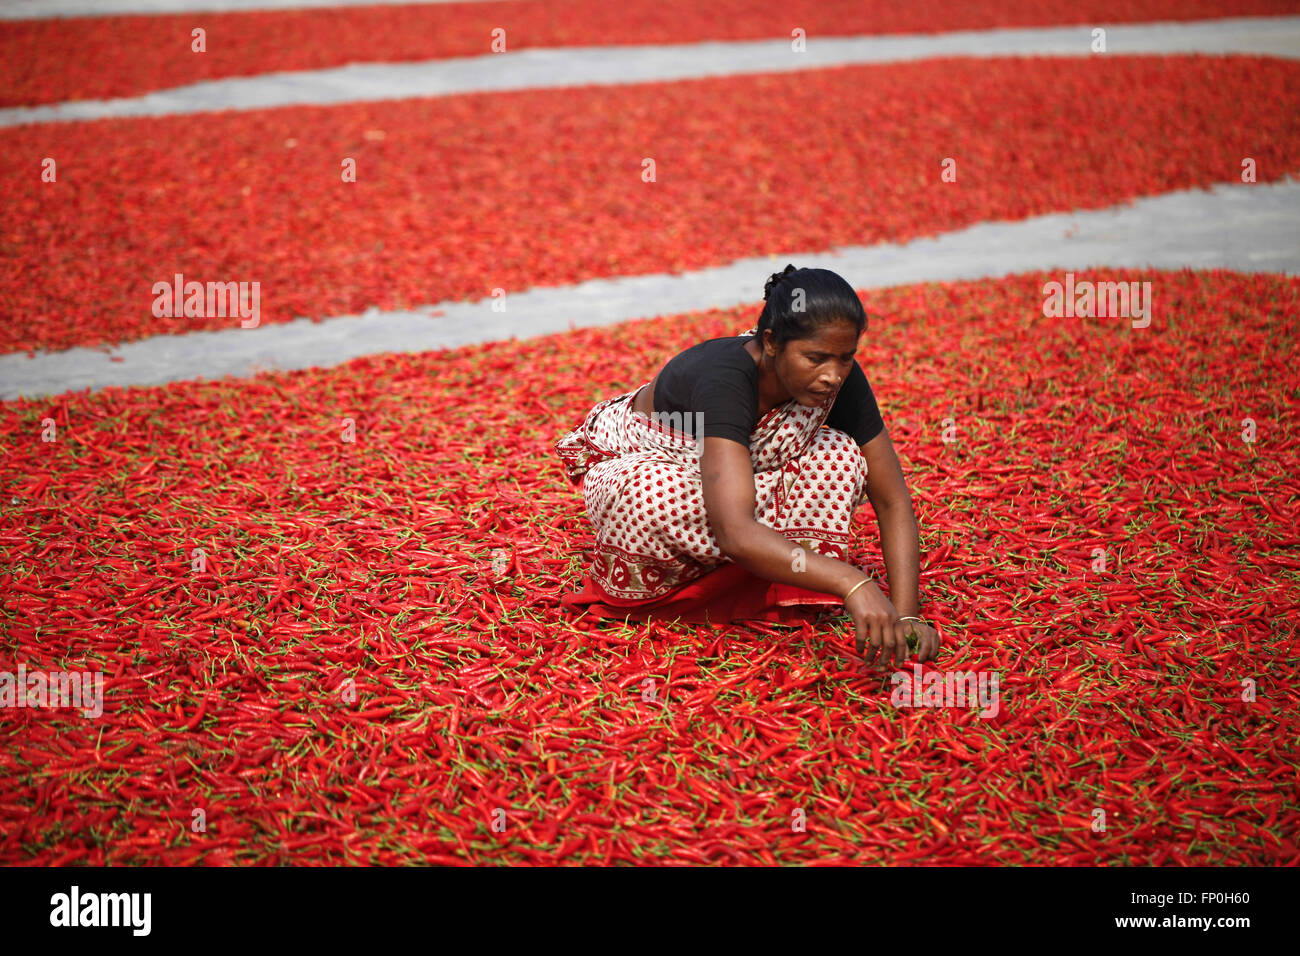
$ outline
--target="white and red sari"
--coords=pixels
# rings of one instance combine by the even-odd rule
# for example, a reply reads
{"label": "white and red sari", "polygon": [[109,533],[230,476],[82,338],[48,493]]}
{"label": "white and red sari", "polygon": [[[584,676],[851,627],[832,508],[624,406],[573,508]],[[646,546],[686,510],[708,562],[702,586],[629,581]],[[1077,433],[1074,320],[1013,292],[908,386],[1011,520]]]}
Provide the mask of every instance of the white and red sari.
{"label": "white and red sari", "polygon": [[[595,405],[578,428],[563,436],[555,445],[571,480],[581,484],[587,511],[595,532],[595,551],[582,591],[563,600],[569,606],[584,606],[597,616],[724,622],[732,620],[799,621],[807,618],[807,608],[840,606],[837,596],[757,579],[721,554],[704,510],[698,442],[690,435],[631,409],[639,388]],[[848,553],[852,514],[865,500],[867,466],[851,435],[823,426],[836,397],[832,395],[821,406],[805,407],[792,400],[772,409],[756,425],[749,439],[756,495],[755,519],[791,540],[793,565],[801,548],[841,559]]]}

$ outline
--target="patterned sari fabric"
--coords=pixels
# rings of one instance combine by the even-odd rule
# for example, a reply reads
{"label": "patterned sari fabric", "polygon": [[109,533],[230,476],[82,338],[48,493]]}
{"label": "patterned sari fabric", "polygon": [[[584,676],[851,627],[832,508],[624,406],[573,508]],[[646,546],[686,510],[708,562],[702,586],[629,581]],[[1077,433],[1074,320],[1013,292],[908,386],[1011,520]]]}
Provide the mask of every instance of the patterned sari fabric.
{"label": "patterned sari fabric", "polygon": [[[658,422],[631,409],[638,389],[596,404],[579,427],[561,438],[555,445],[570,479],[580,484],[597,540],[589,578],[599,591],[621,603],[655,600],[727,563],[712,533],[704,510],[698,443],[671,417],[657,413]],[[790,539],[795,546],[842,559],[848,550],[852,512],[865,501],[867,466],[851,435],[822,426],[835,400],[834,393],[821,406],[805,407],[792,400],[769,411],[750,434],[750,448],[756,494],[755,519]],[[798,551],[792,548],[792,565],[798,561]]]}

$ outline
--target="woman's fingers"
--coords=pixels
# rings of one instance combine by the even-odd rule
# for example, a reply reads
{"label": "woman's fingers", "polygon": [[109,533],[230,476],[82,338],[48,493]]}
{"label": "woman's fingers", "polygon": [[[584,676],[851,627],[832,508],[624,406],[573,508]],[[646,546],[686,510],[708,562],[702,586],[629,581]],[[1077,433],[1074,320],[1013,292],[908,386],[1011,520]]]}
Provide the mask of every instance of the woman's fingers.
{"label": "woman's fingers", "polygon": [[928,628],[929,634],[929,640],[931,651],[929,660],[937,660],[940,646],[940,639],[937,630],[932,627]]}
{"label": "woman's fingers", "polygon": [[868,665],[880,662],[902,664],[909,658],[911,649],[907,641],[908,630],[914,630],[917,642],[915,652],[917,662],[933,661],[937,659],[941,641],[937,632],[933,627],[868,615],[855,620],[855,649]]}
{"label": "woman's fingers", "polygon": [[939,644],[937,632],[933,627],[918,625],[917,630],[919,641],[919,648],[918,661],[923,662],[937,659]]}
{"label": "woman's fingers", "polygon": [[889,659],[896,666],[900,665],[907,659],[909,648],[905,634],[907,625],[896,618],[889,623],[889,631],[893,638],[892,652]]}
{"label": "woman's fingers", "polygon": [[896,658],[896,622],[888,621],[881,626],[883,641],[883,652],[880,658],[881,662],[887,665],[894,663]]}
{"label": "woman's fingers", "polygon": [[874,618],[867,618],[867,628],[870,635],[865,656],[866,663],[870,665],[875,663],[879,658],[883,647],[883,638],[881,628]]}
{"label": "woman's fingers", "polygon": [[879,652],[876,657],[876,662],[887,663],[892,660],[895,654],[895,637],[893,623],[887,619],[878,618],[873,621],[873,633],[876,637]]}
{"label": "woman's fingers", "polygon": [[853,616],[855,631],[855,647],[859,656],[864,656],[870,651],[869,642],[871,635],[871,631],[867,616],[863,614]]}
{"label": "woman's fingers", "polygon": [[[902,665],[913,655],[918,662],[933,661],[937,659],[941,643],[936,629],[930,625],[911,620],[902,620],[892,611],[892,605],[881,595],[874,601],[875,595],[863,591],[864,607],[854,607],[851,612],[855,628],[855,648],[866,664],[887,663]],[[909,636],[916,645],[909,644]]]}

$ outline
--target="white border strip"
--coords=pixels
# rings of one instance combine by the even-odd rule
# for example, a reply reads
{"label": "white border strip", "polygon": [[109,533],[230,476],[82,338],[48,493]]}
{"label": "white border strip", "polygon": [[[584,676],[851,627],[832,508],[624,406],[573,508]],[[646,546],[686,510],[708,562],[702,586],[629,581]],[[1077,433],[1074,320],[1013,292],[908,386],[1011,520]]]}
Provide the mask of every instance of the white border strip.
{"label": "white border strip", "polygon": [[[0,356],[0,399],[54,395],[73,390],[146,385],[231,375],[245,378],[267,370],[335,366],[354,358],[385,353],[419,352],[614,324],[636,318],[757,304],[765,277],[790,262],[833,269],[859,289],[935,281],[966,280],[1044,270],[1074,271],[1096,268],[1215,269],[1300,275],[1300,179],[1290,177],[1277,184],[1227,185],[1181,191],[1097,211],[1050,214],[1016,222],[984,223],[935,238],[817,252],[793,251],[678,275],[662,274],[593,280],[569,287],[531,289],[507,295],[505,313],[493,312],[490,300],[442,303],[416,312],[378,312],[329,319],[157,337],[130,343],[109,353],[80,348],[28,358],[24,352]],[[1160,312],[1157,292],[1153,329],[1172,322],[1197,321],[1194,315],[1169,316]],[[140,309],[151,307],[151,289],[141,286]]]}
{"label": "white border strip", "polygon": [[1079,57],[1168,54],[1263,55],[1300,60],[1300,17],[1256,17],[1180,23],[1106,25],[1107,54],[1092,53],[1092,27],[965,31],[944,34],[809,38],[805,53],[793,52],[789,39],[671,45],[540,48],[497,54],[406,63],[355,64],[325,70],[285,72],[210,81],[127,98],[77,101],[44,106],[0,109],[0,126],[315,105],[333,105],[481,92],[589,85],[613,85],[828,68],[843,65],[910,61],[938,57],[1070,56]]}

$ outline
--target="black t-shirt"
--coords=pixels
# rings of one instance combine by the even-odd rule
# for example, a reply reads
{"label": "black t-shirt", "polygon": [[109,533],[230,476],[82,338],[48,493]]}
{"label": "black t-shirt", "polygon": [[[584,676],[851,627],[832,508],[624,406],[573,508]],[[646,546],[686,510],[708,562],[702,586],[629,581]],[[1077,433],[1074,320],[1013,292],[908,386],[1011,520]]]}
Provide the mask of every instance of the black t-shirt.
{"label": "black t-shirt", "polygon": [[[656,412],[681,413],[681,419],[670,419],[667,423],[700,439],[699,423],[702,419],[704,437],[729,438],[748,447],[749,437],[758,421],[758,367],[744,346],[754,336],[732,336],[708,340],[686,349],[670,360],[659,373],[652,402]],[[855,359],[848,376],[841,386],[825,424],[850,434],[858,445],[864,445],[877,436],[884,427],[877,403],[864,372]]]}

